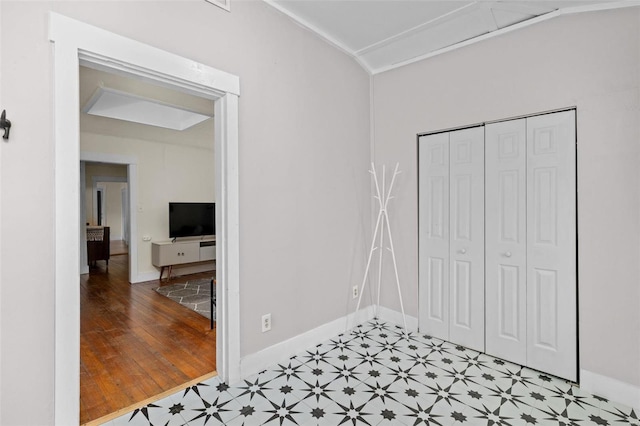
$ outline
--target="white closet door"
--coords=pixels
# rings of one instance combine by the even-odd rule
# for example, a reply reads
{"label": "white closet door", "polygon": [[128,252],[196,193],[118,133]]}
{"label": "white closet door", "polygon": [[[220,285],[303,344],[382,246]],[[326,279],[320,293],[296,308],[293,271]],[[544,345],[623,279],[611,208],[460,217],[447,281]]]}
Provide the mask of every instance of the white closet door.
{"label": "white closet door", "polygon": [[419,142],[419,295],[419,324],[421,332],[440,338],[448,340],[449,330],[449,296],[448,292],[449,272],[449,132],[420,137]]}
{"label": "white closet door", "polygon": [[577,344],[576,289],[576,179],[575,110],[527,118],[527,292],[527,366],[575,381],[577,377],[576,348]]}
{"label": "white closet door", "polygon": [[449,341],[480,351],[484,351],[484,182],[484,130],[482,126],[468,129],[450,132],[449,141],[450,165],[449,169],[450,189],[450,240],[449,255],[450,263],[449,284],[450,318]]}
{"label": "white closet door", "polygon": [[526,366],[526,290],[527,286],[526,277],[526,155],[526,119],[520,119],[486,125],[486,282],[486,353]]}

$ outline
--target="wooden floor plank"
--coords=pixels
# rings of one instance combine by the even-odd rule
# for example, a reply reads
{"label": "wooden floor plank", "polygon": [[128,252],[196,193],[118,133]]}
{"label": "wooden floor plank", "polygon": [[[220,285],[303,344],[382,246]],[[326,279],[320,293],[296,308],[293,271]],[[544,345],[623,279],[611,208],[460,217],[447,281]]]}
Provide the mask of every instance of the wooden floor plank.
{"label": "wooden floor plank", "polygon": [[81,318],[80,413],[81,425],[121,412],[125,409],[153,398],[215,371],[215,330],[210,330],[210,320],[153,291],[157,287],[199,278],[211,278],[212,272],[174,278],[169,282],[154,281],[132,285],[128,283],[128,256],[112,256],[107,269],[105,262],[99,261],[97,267],[92,267],[90,274],[81,275]]}

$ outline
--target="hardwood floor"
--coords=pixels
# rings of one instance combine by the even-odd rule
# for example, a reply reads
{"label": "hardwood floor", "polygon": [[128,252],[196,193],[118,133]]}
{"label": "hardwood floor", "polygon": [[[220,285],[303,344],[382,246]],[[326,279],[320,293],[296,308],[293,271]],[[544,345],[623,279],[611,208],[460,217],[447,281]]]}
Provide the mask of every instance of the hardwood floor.
{"label": "hardwood floor", "polygon": [[214,372],[216,367],[215,330],[211,330],[208,319],[155,292],[156,287],[197,278],[211,277],[212,272],[173,278],[169,283],[156,280],[132,285],[128,283],[128,256],[111,256],[107,272],[104,261],[99,261],[97,267],[91,267],[90,274],[82,275],[80,296],[81,310],[80,421],[84,424],[130,410],[132,406],[178,388]]}
{"label": "hardwood floor", "polygon": [[129,253],[128,252],[128,247],[126,243],[124,241],[120,240],[113,240],[111,241],[110,242],[110,252],[111,256],[121,255]]}

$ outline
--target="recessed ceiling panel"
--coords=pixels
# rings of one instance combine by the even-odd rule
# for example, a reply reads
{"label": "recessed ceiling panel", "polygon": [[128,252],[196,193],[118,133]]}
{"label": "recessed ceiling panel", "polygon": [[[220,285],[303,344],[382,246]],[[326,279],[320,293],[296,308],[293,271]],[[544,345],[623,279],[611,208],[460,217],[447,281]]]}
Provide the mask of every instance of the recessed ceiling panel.
{"label": "recessed ceiling panel", "polygon": [[193,112],[176,106],[170,105],[151,99],[138,96],[112,89],[99,87],[83,109],[83,112],[94,115],[154,126],[177,130],[184,130],[210,118],[209,116]]}

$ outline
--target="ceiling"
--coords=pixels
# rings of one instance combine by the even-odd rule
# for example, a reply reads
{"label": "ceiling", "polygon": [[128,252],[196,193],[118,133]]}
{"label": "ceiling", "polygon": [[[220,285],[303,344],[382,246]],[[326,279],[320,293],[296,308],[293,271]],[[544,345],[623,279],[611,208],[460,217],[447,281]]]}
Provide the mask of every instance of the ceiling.
{"label": "ceiling", "polygon": [[183,130],[176,130],[133,122],[126,118],[120,119],[88,114],[83,111],[89,106],[96,93],[103,91],[129,94],[140,99],[152,100],[161,105],[169,105],[207,116],[212,118],[214,111],[213,101],[165,87],[148,83],[135,78],[85,67],[81,65],[79,75],[79,99],[81,111],[80,118],[80,128],[82,132],[135,140],[141,140],[209,149],[213,149],[214,131],[214,119],[208,119]]}
{"label": "ceiling", "polygon": [[637,1],[615,2],[608,0],[546,0],[542,1],[512,0],[483,1],[435,0],[264,0],[269,4],[353,57],[370,73],[375,74],[447,51],[462,45],[560,15],[598,9],[638,5]]}

